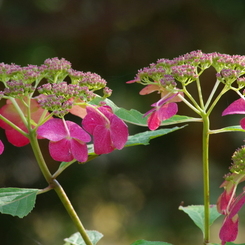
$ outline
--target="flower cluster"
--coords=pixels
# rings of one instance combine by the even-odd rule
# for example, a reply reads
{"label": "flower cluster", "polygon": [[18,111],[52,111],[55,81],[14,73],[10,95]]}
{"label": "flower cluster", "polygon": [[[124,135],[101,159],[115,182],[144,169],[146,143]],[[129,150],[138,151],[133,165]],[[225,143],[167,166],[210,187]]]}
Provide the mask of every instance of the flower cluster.
{"label": "flower cluster", "polygon": [[[0,127],[4,129],[6,134],[7,140],[12,144],[19,147],[26,145],[31,141],[31,134],[40,139],[45,138],[50,140],[49,147],[50,154],[53,159],[59,161],[68,162],[75,159],[80,162],[86,162],[88,157],[88,152],[87,143],[93,143],[94,147],[94,153],[98,155],[108,153],[116,149],[122,149],[127,141],[128,135],[128,129],[125,123],[115,115],[109,106],[93,104],[92,100],[99,96],[94,92],[102,89],[103,93],[103,99],[111,95],[112,90],[106,87],[106,81],[97,74],[89,72],[83,72],[72,70],[70,62],[63,59],[53,58],[45,60],[41,66],[30,65],[23,67],[13,64],[9,65],[2,63],[0,65],[0,79],[5,87],[3,91],[0,91],[0,99],[6,99],[6,104],[0,108]],[[82,118],[81,126],[64,118],[67,113],[71,113]],[[5,147],[0,140],[0,153],[1,155]],[[53,118],[54,115],[59,118]],[[64,80],[68,77],[68,81]]]}
{"label": "flower cluster", "polygon": [[216,76],[218,80],[227,86],[231,87],[236,80],[240,90],[245,85],[243,76],[245,73],[245,56],[221,54],[216,52],[212,53],[204,53],[198,50],[180,56],[173,59],[160,59],[155,63],[150,64],[149,66],[139,70],[134,80],[127,82],[130,83],[136,82],[145,86],[147,86],[140,91],[141,96],[156,91],[161,94],[160,100],[151,105],[155,108],[149,111],[144,115],[149,115],[148,122],[148,127],[152,130],[157,129],[160,125],[162,120],[165,120],[173,116],[177,113],[178,109],[177,104],[172,102],[178,102],[184,99],[184,95],[186,91],[185,87],[191,83],[198,80],[203,71],[211,66],[213,66],[217,72]]}

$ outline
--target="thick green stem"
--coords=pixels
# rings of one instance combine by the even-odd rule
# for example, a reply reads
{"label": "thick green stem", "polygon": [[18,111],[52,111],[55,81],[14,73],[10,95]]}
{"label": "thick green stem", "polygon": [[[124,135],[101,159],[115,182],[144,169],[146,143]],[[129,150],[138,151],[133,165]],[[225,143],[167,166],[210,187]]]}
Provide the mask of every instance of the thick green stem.
{"label": "thick green stem", "polygon": [[72,205],[62,187],[55,178],[54,180],[53,177],[48,168],[44,159],[37,140],[35,131],[34,130],[30,130],[29,137],[31,146],[39,166],[43,175],[51,188],[53,188],[56,192],[64,206],[67,212],[80,233],[86,245],[93,245],[88,236],[79,218]]}
{"label": "thick green stem", "polygon": [[209,210],[210,208],[210,196],[209,177],[209,135],[210,137],[209,131],[210,121],[209,123],[209,118],[206,114],[204,115],[203,116],[203,137],[202,135],[203,141],[202,149],[203,155],[203,179],[204,199],[204,244],[208,244],[210,239],[210,224],[209,226],[210,220]]}
{"label": "thick green stem", "polygon": [[36,134],[34,130],[30,130],[29,135],[30,143],[34,154],[40,169],[44,177],[48,183],[49,185],[52,181],[52,175],[49,170],[44,159],[36,137]]}
{"label": "thick green stem", "polygon": [[62,187],[58,182],[59,181],[55,180],[53,182],[54,191],[55,190],[61,201],[66,209],[67,212],[75,225],[77,229],[80,233],[86,245],[93,245],[88,236],[85,229],[78,216],[68,198]]}

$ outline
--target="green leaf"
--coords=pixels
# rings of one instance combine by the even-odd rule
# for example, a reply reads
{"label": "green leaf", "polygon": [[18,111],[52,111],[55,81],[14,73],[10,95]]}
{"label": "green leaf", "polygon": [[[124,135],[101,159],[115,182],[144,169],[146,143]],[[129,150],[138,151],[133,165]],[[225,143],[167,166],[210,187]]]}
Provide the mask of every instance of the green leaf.
{"label": "green leaf", "polygon": [[[64,241],[67,242],[63,245],[86,245],[86,244],[81,236],[81,235],[78,231],[68,238],[65,238]],[[97,231],[91,231],[86,230],[86,232],[91,241],[93,245],[97,244],[97,243],[103,236],[104,235]]]}
{"label": "green leaf", "polygon": [[96,97],[96,98],[89,102],[89,104],[96,105],[100,105],[100,104],[102,101],[106,103],[107,105],[111,107],[114,113],[120,108],[114,103],[114,102],[107,98],[105,99],[99,96]]}
{"label": "green leaf", "polygon": [[22,218],[32,211],[32,208],[33,210],[35,204],[36,196],[39,190],[37,189],[7,188],[0,188],[0,212],[4,214],[9,214],[13,216],[17,216],[20,218]]}
{"label": "green leaf", "polygon": [[186,126],[187,125],[180,127],[166,128],[153,131],[147,131],[133,135],[128,137],[128,141],[126,142],[125,147],[133,146],[138,145],[148,145],[150,140],[164,135],[175,131],[180,129]]}
{"label": "green leaf", "polygon": [[130,245],[173,245],[171,244],[166,242],[154,241],[139,240],[136,241],[132,244]]}
{"label": "green leaf", "polygon": [[[126,122],[140,126],[148,127],[147,122],[147,118],[149,117],[144,117],[144,114],[143,114],[138,111],[133,109],[127,110],[123,108],[118,108],[114,113],[120,118]],[[161,124],[161,126],[165,126],[179,123],[196,122],[200,122],[201,120],[200,118],[196,118],[178,115],[176,115],[164,121]]]}
{"label": "green leaf", "polygon": [[231,126],[215,130],[211,130],[211,133],[214,134],[222,133],[227,132],[245,132],[245,130],[240,127],[242,126],[238,125],[234,125],[236,126]]}
{"label": "green leaf", "polygon": [[[186,207],[180,206],[179,209],[180,210],[184,211],[185,213],[189,215],[189,216],[193,221],[202,231],[204,234],[204,206],[202,205],[191,205]],[[209,225],[211,226],[216,219],[221,215],[217,210],[216,205],[210,205],[210,216]]]}
{"label": "green leaf", "polygon": [[[101,101],[104,101],[107,105],[111,107],[114,113],[120,118],[126,122],[129,123],[141,126],[148,127],[147,122],[147,118],[149,117],[144,117],[144,114],[134,109],[126,110],[128,109],[121,108],[117,106],[114,102],[108,99],[102,99],[104,98],[98,96],[89,103],[92,104],[99,105]],[[195,118],[186,116],[176,115],[164,121],[160,125],[163,126],[171,125],[179,123],[196,122],[200,122],[203,120],[200,118]]]}

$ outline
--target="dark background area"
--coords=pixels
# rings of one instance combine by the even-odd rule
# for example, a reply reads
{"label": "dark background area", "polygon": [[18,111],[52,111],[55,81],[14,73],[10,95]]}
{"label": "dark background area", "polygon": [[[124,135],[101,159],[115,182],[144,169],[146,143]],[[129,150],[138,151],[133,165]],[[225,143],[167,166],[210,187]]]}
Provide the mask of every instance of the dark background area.
{"label": "dark background area", "polygon": [[[137,84],[124,84],[133,79],[138,69],[146,66],[160,58],[171,58],[200,48],[204,52],[215,52],[245,55],[245,49],[245,1],[241,0],[232,1],[228,0],[155,0],[151,1],[143,0],[27,0],[0,0],[0,62],[24,65],[31,64],[41,65],[45,59],[53,57],[63,57],[71,62],[75,70],[96,72],[108,81],[108,86],[113,89],[112,100],[118,105],[128,109],[135,108],[142,112],[148,111],[151,103],[158,99],[158,95],[141,96],[137,93],[142,87]],[[98,230],[106,236],[98,244],[105,245],[128,245],[138,239],[166,241],[176,245],[202,244],[202,234],[182,211],[177,208],[183,200],[184,205],[202,204],[201,125],[195,123],[181,130],[152,141],[150,145],[124,149],[98,158],[84,165],[74,164],[58,178],[66,191],[86,228]],[[64,244],[63,239],[73,234],[76,230],[54,192],[49,192],[43,195],[38,196],[36,206],[32,213],[23,219],[0,214],[0,244],[11,245],[57,245]],[[0,187],[14,187],[45,188],[46,184],[36,164],[29,146],[17,148],[7,144],[4,134],[1,130],[1,138],[5,143],[6,149],[0,159]],[[214,135],[211,140],[211,202],[215,203],[222,190],[218,188],[223,180],[223,175],[228,172],[231,155],[243,142],[243,134]],[[213,116],[213,128],[237,124],[240,117],[233,116],[221,117],[222,110],[238,97],[234,93],[228,93],[218,105]],[[211,70],[205,74],[205,88],[208,93],[214,81],[214,75]],[[218,231],[222,218],[212,228],[212,242],[218,242]],[[47,154],[50,170],[54,172],[59,164],[49,159]],[[179,115],[189,113],[185,106],[180,104]],[[129,126],[131,134],[145,129]],[[240,230],[245,229],[244,215],[241,214]],[[241,234],[236,242],[245,242],[245,236]],[[43,140],[41,143],[47,151],[47,142]]]}

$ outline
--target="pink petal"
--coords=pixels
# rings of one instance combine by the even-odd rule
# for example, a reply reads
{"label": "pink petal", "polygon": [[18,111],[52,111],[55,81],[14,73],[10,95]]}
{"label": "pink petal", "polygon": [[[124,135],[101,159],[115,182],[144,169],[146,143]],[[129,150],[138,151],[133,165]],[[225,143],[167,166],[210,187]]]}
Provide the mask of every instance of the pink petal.
{"label": "pink petal", "polygon": [[115,148],[112,143],[110,133],[110,131],[103,126],[99,125],[95,128],[93,135],[94,139],[94,149],[95,153],[99,155],[102,154],[106,154],[112,152]]}
{"label": "pink petal", "polygon": [[[224,191],[219,197],[217,203],[217,208],[218,212],[224,215],[227,215],[228,205],[231,201],[229,200],[233,197],[230,195],[229,196],[226,190],[224,190]],[[234,201],[234,198],[233,199]]]}
{"label": "pink petal", "polygon": [[172,117],[172,116],[176,115],[176,114],[178,111],[178,107],[176,103],[167,103],[158,110],[157,113],[160,121],[162,121]]}
{"label": "pink petal", "polygon": [[[82,102],[84,102],[80,99],[75,99],[75,100],[74,103],[81,103],[80,105],[78,104],[74,104],[71,109],[69,111],[70,113],[79,117],[83,119],[86,115],[87,114],[86,109],[86,105],[83,105]],[[70,99],[70,100],[74,100],[74,99]]]}
{"label": "pink petal", "polygon": [[91,140],[91,138],[89,134],[81,127],[77,124],[71,121],[66,121],[67,126],[69,131],[70,131],[70,137],[72,137],[72,138],[80,140],[82,142],[90,142]]}
{"label": "pink petal", "polygon": [[111,135],[111,139],[115,148],[120,149],[118,150],[122,149],[127,141],[128,137],[128,128],[126,124],[119,118],[115,115],[114,116],[111,121],[111,125],[110,129]]}
{"label": "pink petal", "polygon": [[[221,228],[219,235],[220,239],[224,242],[231,242],[235,240],[237,236],[238,232],[238,215],[235,215],[232,219],[227,217],[225,219]],[[224,244],[226,243],[221,243]]]}
{"label": "pink petal", "polygon": [[240,124],[241,126],[245,131],[245,118],[244,118],[240,120]]}
{"label": "pink petal", "polygon": [[[13,123],[18,126],[23,123],[17,111],[14,106],[10,100],[7,100],[5,105],[4,106],[0,108],[0,114],[1,114]],[[37,123],[39,120],[44,110],[45,109],[42,109],[35,99],[32,99],[31,102],[31,117],[33,121]],[[15,99],[20,108],[25,116],[27,116],[28,112],[27,108],[20,99]],[[8,129],[13,128],[1,120],[0,121],[0,127],[5,128],[3,129]]]}
{"label": "pink petal", "polygon": [[114,114],[111,107],[107,106],[102,106],[97,109],[104,114],[107,118],[111,119],[114,115]]}
{"label": "pink petal", "polygon": [[140,95],[144,95],[149,94],[156,91],[160,91],[161,87],[159,85],[155,84],[152,84],[148,85],[142,89],[139,93]]}
{"label": "pink petal", "polygon": [[5,133],[7,138],[9,142],[10,143],[15,146],[17,147],[21,147],[26,145],[30,142],[28,138],[24,136],[20,133],[17,131],[13,129],[9,129],[11,130],[5,130]]}
{"label": "pink petal", "polygon": [[52,158],[57,161],[64,162],[68,162],[73,160],[74,158],[71,151],[71,143],[70,141],[66,139],[63,139],[57,142],[52,142],[52,140],[49,144],[49,151]]}
{"label": "pink petal", "polygon": [[[0,108],[0,114],[1,114],[6,118],[17,126],[25,132],[27,132],[27,129],[23,122],[14,106],[10,100],[6,100],[6,105]],[[5,131],[8,141],[15,146],[20,147],[28,144],[29,143],[29,139],[24,136],[14,129],[9,125],[3,121],[1,119],[0,122],[0,127],[1,127],[7,131]],[[35,99],[31,99],[31,118],[34,122],[38,122],[44,110],[39,105]],[[21,100],[17,99],[16,100],[16,101],[25,116],[27,116],[28,112],[26,107]]]}
{"label": "pink petal", "polygon": [[147,122],[149,129],[153,131],[154,130],[155,130],[160,126],[161,122],[159,119],[158,115],[156,111],[155,111],[148,117]]}
{"label": "pink petal", "polygon": [[232,206],[230,208],[230,212],[229,217],[231,218],[239,212],[239,211],[243,206],[245,202],[245,192],[242,193],[238,196],[236,197],[235,202],[233,202]]}
{"label": "pink petal", "polygon": [[128,84],[135,83],[137,81],[135,80],[131,80],[126,82]]}
{"label": "pink petal", "polygon": [[106,119],[102,116],[104,115],[99,114],[97,110],[91,107],[87,107],[87,114],[83,120],[82,121],[82,125],[85,130],[91,134],[93,134],[93,132],[96,126],[99,125],[105,125],[106,123]]}
{"label": "pink petal", "polygon": [[88,158],[88,154],[87,145],[81,143],[76,140],[71,140],[71,147],[72,153],[74,157],[74,159],[75,159],[80,162],[86,162]]}
{"label": "pink petal", "polygon": [[241,98],[237,100],[232,103],[223,111],[222,116],[232,114],[245,114],[245,99]]}
{"label": "pink petal", "polygon": [[4,145],[0,139],[0,154],[2,154],[4,150]]}
{"label": "pink petal", "polygon": [[63,119],[53,118],[55,119],[51,119],[46,122],[37,129],[37,134],[52,141],[58,141],[66,137],[68,134],[65,128],[64,123],[62,120]]}
{"label": "pink petal", "polygon": [[172,103],[174,99],[178,94],[179,93],[173,94],[170,96],[166,97],[162,97],[160,100],[150,106],[158,107],[162,106],[166,103],[168,102],[169,104],[172,100]]}

